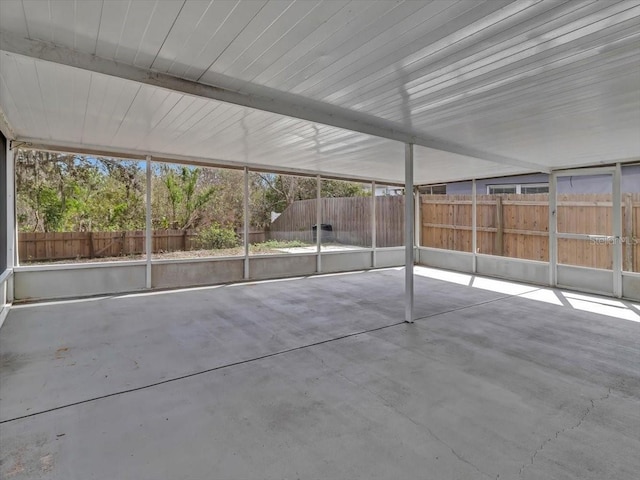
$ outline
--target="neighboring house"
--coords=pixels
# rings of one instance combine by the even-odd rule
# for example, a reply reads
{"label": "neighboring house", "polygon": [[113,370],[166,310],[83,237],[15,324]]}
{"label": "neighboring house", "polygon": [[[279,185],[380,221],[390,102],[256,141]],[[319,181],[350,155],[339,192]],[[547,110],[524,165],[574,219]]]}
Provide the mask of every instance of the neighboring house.
{"label": "neighboring house", "polygon": [[[545,174],[531,174],[526,175],[476,180],[476,189],[478,194],[507,194],[512,193],[523,194],[548,193],[549,176]],[[571,176],[558,178],[558,193],[590,193],[597,194],[612,193],[611,175],[595,175],[593,176]],[[628,193],[640,193],[640,165],[622,166],[621,191]],[[439,184],[430,188],[438,188],[438,192],[425,191],[424,193],[441,193],[463,195],[470,195],[472,191],[472,181],[450,183],[446,185],[446,192],[441,192]],[[421,187],[421,191],[426,187]]]}
{"label": "neighboring house", "polygon": [[[389,196],[404,195],[404,187],[394,186],[386,186],[376,185],[375,192],[375,197],[382,196]],[[366,191],[370,191],[372,186],[368,185],[364,185],[363,188]]]}

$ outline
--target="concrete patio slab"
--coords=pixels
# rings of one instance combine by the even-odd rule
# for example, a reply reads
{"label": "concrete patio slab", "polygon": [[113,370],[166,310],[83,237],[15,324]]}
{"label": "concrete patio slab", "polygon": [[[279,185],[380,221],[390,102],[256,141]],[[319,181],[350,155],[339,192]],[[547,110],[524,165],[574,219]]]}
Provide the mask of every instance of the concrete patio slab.
{"label": "concrete patio slab", "polygon": [[640,366],[640,323],[528,298],[538,287],[520,285],[508,294],[416,275],[416,324],[402,324],[402,270],[390,269],[351,274],[46,304],[13,308],[0,335],[1,478],[96,479],[130,478],[239,479],[475,479],[482,478],[633,479],[640,468]]}

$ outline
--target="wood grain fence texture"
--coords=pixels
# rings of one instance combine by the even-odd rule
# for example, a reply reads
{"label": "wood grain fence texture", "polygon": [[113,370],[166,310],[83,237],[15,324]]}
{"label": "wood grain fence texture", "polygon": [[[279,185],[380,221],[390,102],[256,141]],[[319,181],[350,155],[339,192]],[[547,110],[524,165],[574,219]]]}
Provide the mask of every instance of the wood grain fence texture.
{"label": "wood grain fence texture", "polygon": [[[372,247],[372,206],[371,197],[351,197],[347,198],[321,198],[321,224],[331,225],[332,235],[323,234],[321,238],[327,242],[366,247]],[[271,225],[269,233],[270,238],[281,240],[297,240],[309,243],[313,241],[313,226],[317,223],[316,199],[312,199],[293,202]],[[382,247],[402,246],[404,241],[404,196],[376,197],[376,247]]]}
{"label": "wood grain fence texture", "polygon": [[[549,261],[548,208],[548,194],[522,195],[511,194],[507,195],[477,195],[477,253],[544,261]],[[472,252],[472,200],[470,195],[431,195],[421,197],[422,235],[422,246]],[[604,235],[612,235],[612,203],[610,194],[559,194],[558,198],[557,220],[559,232]],[[558,262],[564,264],[611,269],[613,264],[613,247],[611,243],[592,240],[558,239]],[[624,193],[622,198],[623,270],[640,272],[640,194]]]}
{"label": "wood grain fence texture", "polygon": [[[21,262],[94,258],[121,257],[140,255],[145,253],[145,230],[137,231],[91,232],[19,232],[19,256]],[[152,253],[195,250],[199,248],[196,230],[154,230],[152,234]],[[267,231],[249,231],[249,243],[263,243],[267,238]],[[239,242],[243,243],[243,232],[238,233]]]}
{"label": "wood grain fence texture", "polygon": [[[548,198],[547,194],[527,195],[477,195],[477,241],[478,253],[544,261],[549,259],[548,220]],[[117,232],[19,233],[19,253],[21,262],[135,255],[144,253],[144,231]],[[424,195],[421,199],[421,246],[472,252],[471,195]],[[372,246],[371,217],[371,197],[321,198],[322,224],[331,224],[333,231],[332,242],[367,247]],[[567,233],[611,234],[612,195],[558,195],[558,230]],[[257,243],[270,239],[313,242],[312,226],[316,224],[316,199],[294,202],[273,222],[269,231],[252,231],[249,235],[249,243]],[[381,247],[402,246],[404,241],[404,196],[376,197],[376,246]],[[558,239],[558,258],[560,263],[599,268],[612,268],[613,245],[596,241]],[[640,194],[623,194],[622,209],[623,243],[623,269],[640,273]],[[195,231],[168,230],[154,230],[153,235],[153,253],[198,249]]]}

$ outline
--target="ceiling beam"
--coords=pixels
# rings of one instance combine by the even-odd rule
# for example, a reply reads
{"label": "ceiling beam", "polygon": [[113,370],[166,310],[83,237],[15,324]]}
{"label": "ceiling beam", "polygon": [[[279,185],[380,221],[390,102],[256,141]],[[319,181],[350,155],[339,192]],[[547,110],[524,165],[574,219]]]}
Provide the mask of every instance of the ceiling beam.
{"label": "ceiling beam", "polygon": [[429,136],[417,131],[408,130],[402,125],[370,115],[296,95],[222,76],[217,79],[217,85],[204,84],[103,58],[87,53],[77,51],[48,42],[24,38],[4,31],[0,31],[0,50],[14,54],[77,68],[191,95],[229,103],[340,128],[374,136],[501,164],[524,168],[533,172],[548,172],[549,168],[543,165],[499,155]]}

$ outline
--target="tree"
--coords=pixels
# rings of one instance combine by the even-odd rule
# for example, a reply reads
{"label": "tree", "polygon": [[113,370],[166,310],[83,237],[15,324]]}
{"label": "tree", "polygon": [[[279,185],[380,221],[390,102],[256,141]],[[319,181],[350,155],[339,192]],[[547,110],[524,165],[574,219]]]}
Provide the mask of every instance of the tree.
{"label": "tree", "polygon": [[203,219],[203,209],[212,199],[216,191],[214,186],[203,186],[199,181],[201,171],[199,168],[182,166],[177,168],[170,166],[163,166],[160,170],[162,179],[170,209],[170,220],[166,222],[166,215],[163,216],[168,227],[185,230],[198,227]]}
{"label": "tree", "polygon": [[139,162],[54,153],[33,150],[17,149],[16,178],[18,222],[21,231],[46,231],[130,230],[143,228],[145,222],[144,179]]}
{"label": "tree", "polygon": [[[316,178],[274,174],[255,173],[250,176],[252,191],[252,196],[250,200],[252,207],[251,225],[263,227],[270,225],[270,212],[281,213],[295,201],[315,199],[317,195],[317,182]],[[325,180],[321,181],[321,196],[326,197],[354,197],[371,195],[370,191],[364,189],[361,183],[338,180]]]}

